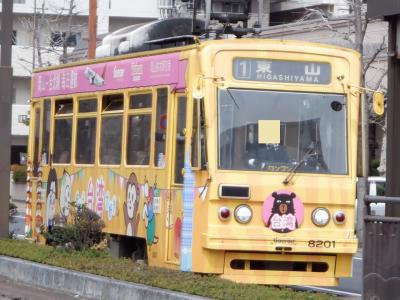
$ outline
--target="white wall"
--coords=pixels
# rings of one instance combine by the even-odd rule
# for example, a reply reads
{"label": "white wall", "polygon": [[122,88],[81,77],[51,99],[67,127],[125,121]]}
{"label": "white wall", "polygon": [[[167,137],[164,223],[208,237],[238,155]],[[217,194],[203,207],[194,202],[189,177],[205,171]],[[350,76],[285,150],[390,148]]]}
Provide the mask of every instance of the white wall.
{"label": "white wall", "polygon": [[22,78],[14,77],[13,80],[13,88],[15,88],[16,94],[16,103],[14,104],[18,104],[27,105],[31,97],[30,92],[30,86],[31,82],[30,78]]}
{"label": "white wall", "polygon": [[110,17],[117,16],[131,17],[154,18],[159,18],[158,4],[158,0],[111,0],[111,4]]}
{"label": "white wall", "polygon": [[289,10],[293,10],[302,8],[315,6],[322,5],[331,5],[334,7],[334,11],[331,12],[337,15],[341,15],[348,14],[349,10],[348,11],[349,6],[346,0],[310,0],[304,1],[282,0],[271,0],[271,12],[277,12]]}
{"label": "white wall", "polygon": [[[110,16],[114,16],[133,18],[139,17],[148,18],[158,18],[157,0],[145,0],[147,1],[139,0],[96,0],[99,1],[109,1],[110,12]],[[45,0],[45,10],[47,14],[58,14],[61,8],[68,8],[70,1],[68,0]],[[13,8],[14,13],[21,14],[32,14],[34,10],[34,0],[18,0],[16,4],[15,2]],[[75,0],[77,11],[82,15],[88,15],[89,7],[89,0]],[[40,8],[44,0],[37,0],[36,8]],[[1,9],[1,3],[0,5],[0,11]]]}
{"label": "white wall", "polygon": [[28,135],[28,126],[22,123],[18,122],[18,116],[21,115],[28,115],[29,113],[29,105],[21,105],[15,104],[13,105],[12,106],[12,135],[15,136],[19,136],[24,135],[24,136]]}

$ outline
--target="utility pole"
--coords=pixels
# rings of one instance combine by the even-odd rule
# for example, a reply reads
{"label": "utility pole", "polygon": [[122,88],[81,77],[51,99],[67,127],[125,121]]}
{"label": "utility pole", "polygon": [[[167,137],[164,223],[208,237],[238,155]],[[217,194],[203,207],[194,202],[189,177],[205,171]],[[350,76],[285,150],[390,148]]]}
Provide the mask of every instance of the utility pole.
{"label": "utility pole", "polygon": [[[360,244],[363,239],[363,214],[364,202],[363,200],[368,190],[369,153],[368,131],[369,115],[367,99],[365,93],[362,89],[360,92],[360,122],[361,140],[359,144],[360,150],[359,148],[358,154],[361,158],[358,163],[358,167],[357,198],[358,199],[357,206],[357,223],[356,233]],[[360,72],[361,76],[360,81],[360,86],[364,88],[365,82],[365,78],[363,60],[363,27],[362,4],[362,0],[353,0],[354,19],[355,37],[355,49],[360,53],[361,57]]]}
{"label": "utility pole", "polygon": [[12,71],[11,62],[12,40],[12,28],[13,6],[13,0],[2,0],[0,44],[1,46],[0,71],[0,136],[1,140],[0,145],[0,173],[0,238],[7,238],[9,233],[9,224],[8,226],[9,210],[10,180],[10,158],[11,138],[12,86]]}
{"label": "utility pole", "polygon": [[95,58],[96,51],[97,33],[97,0],[89,0],[89,20],[88,24],[89,30],[88,29],[89,35],[88,58],[91,59]]}

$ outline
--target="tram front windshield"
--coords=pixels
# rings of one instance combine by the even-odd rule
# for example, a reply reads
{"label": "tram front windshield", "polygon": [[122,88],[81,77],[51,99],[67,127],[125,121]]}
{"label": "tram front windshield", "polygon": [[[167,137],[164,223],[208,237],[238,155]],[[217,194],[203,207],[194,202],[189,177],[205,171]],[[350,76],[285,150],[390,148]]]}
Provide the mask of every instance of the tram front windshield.
{"label": "tram front windshield", "polygon": [[315,93],[270,91],[235,89],[218,89],[218,130],[219,168],[230,170],[288,172],[294,169],[298,172],[312,173],[347,174],[346,109],[346,99],[344,95]]}

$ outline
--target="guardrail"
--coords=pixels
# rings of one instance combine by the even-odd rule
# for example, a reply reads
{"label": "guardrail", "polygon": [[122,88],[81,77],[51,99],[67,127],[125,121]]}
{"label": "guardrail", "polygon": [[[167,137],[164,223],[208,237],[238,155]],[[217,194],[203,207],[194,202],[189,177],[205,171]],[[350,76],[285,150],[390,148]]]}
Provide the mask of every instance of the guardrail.
{"label": "guardrail", "polygon": [[399,299],[400,291],[400,217],[382,216],[372,216],[369,204],[374,203],[396,204],[400,206],[400,197],[366,196],[364,199],[364,231],[363,254],[363,299],[373,299],[377,300],[392,299]]}

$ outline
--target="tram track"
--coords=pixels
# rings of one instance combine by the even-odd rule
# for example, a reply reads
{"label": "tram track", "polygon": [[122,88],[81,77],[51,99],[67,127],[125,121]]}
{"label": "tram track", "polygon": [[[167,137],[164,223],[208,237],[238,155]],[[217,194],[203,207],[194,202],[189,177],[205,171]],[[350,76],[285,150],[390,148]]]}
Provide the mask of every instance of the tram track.
{"label": "tram track", "polygon": [[361,298],[362,295],[358,293],[348,292],[334,289],[330,288],[319,287],[309,286],[292,286],[293,289],[301,291],[306,291],[321,292],[334,295],[341,297],[345,297],[349,299],[357,299]]}

